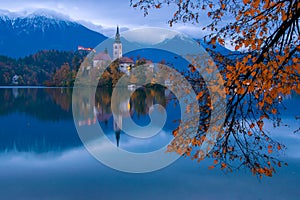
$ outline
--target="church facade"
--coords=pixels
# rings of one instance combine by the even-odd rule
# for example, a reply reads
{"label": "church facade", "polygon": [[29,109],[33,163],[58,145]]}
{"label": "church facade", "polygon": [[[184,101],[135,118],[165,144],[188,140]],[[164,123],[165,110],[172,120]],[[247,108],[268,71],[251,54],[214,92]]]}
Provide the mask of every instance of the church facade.
{"label": "church facade", "polygon": [[122,46],[121,38],[119,30],[119,28],[117,25],[117,30],[115,35],[115,39],[112,47],[113,47],[112,53],[113,57],[113,59],[110,57],[107,50],[103,52],[96,54],[93,60],[93,66],[95,67],[97,67],[106,66],[104,65],[108,63],[106,62],[111,62],[114,60],[118,59],[119,61],[119,70],[129,76],[131,67],[134,65],[134,61],[130,58],[126,57],[123,57],[123,53]]}

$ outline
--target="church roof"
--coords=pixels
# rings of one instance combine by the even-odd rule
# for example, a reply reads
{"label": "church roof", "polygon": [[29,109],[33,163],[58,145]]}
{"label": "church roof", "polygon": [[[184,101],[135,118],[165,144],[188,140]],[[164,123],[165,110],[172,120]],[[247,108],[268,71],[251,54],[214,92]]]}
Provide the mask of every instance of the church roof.
{"label": "church roof", "polygon": [[122,57],[119,59],[119,63],[122,64],[124,63],[129,64],[134,64],[134,61],[131,59],[127,57]]}
{"label": "church roof", "polygon": [[109,54],[102,52],[98,53],[94,58],[94,60],[100,60],[111,61],[112,60],[110,56],[109,55]]}

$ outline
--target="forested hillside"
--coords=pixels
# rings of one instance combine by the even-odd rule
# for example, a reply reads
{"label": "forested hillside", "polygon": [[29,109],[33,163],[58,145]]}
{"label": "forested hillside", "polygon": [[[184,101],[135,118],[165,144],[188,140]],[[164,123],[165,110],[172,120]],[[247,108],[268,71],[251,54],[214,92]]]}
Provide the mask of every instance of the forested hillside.
{"label": "forested hillside", "polygon": [[73,77],[71,76],[76,74],[76,71],[83,59],[85,55],[80,52],[64,51],[52,50],[43,50],[45,51],[40,51],[32,55],[24,57],[25,58],[16,59],[4,56],[0,56],[0,85],[14,85],[13,78],[16,74],[18,77],[16,81],[18,85],[25,85],[38,86],[45,85],[60,86],[64,85],[67,86],[72,84]]}

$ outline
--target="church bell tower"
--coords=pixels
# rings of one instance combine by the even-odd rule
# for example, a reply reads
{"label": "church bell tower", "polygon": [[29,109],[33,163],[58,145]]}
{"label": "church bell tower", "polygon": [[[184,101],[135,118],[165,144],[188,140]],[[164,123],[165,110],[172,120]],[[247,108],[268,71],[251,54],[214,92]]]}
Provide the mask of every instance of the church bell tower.
{"label": "church bell tower", "polygon": [[113,60],[117,59],[122,57],[122,44],[120,39],[119,28],[117,25],[117,31],[115,36],[115,40],[113,46]]}

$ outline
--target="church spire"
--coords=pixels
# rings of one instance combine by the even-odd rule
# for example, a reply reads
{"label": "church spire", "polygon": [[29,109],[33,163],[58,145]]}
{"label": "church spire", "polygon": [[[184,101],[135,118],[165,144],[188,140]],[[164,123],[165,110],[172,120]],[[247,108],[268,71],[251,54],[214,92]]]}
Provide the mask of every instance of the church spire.
{"label": "church spire", "polygon": [[117,27],[117,31],[115,37],[115,43],[121,43],[119,29],[118,25]]}
{"label": "church spire", "polygon": [[119,28],[117,25],[117,31],[115,36],[115,40],[113,44],[113,60],[117,59],[122,57],[122,44],[120,38]]}

